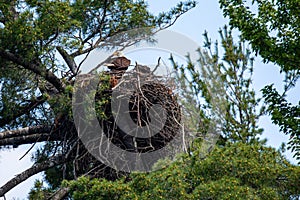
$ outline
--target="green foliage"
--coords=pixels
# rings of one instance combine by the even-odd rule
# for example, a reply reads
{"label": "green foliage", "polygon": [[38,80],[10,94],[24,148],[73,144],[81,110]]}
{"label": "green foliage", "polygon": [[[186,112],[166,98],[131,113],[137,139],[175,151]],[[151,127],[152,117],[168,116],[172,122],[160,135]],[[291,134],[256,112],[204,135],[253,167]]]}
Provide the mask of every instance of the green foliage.
{"label": "green foliage", "polygon": [[187,67],[183,66],[179,67],[175,64],[175,68],[180,70],[181,73],[178,76],[185,87],[182,93],[191,93],[189,100],[194,98],[194,103],[198,104],[201,118],[204,116],[205,124],[210,123],[214,123],[210,126],[220,127],[220,133],[223,137],[232,141],[252,142],[257,141],[257,136],[262,133],[262,129],[258,128],[257,121],[264,111],[264,107],[259,108],[260,99],[256,98],[254,90],[252,87],[253,59],[250,50],[246,48],[243,42],[234,43],[231,31],[225,27],[223,31],[219,31],[221,39],[221,45],[224,52],[224,56],[220,58],[217,41],[214,46],[206,33],[204,34],[205,42],[204,49],[198,49],[199,59],[197,63],[193,63],[188,56],[189,62]]}
{"label": "green foliage", "polygon": [[[300,4],[299,0],[278,1],[260,0],[252,0],[252,6],[247,5],[246,1],[236,0],[219,0],[221,8],[222,8],[225,16],[230,18],[230,24],[231,26],[240,30],[244,39],[248,40],[251,44],[254,50],[258,52],[266,61],[270,61],[276,63],[281,67],[282,71],[287,72],[299,69],[299,58],[300,52],[298,47],[299,45],[299,39],[300,31],[299,27],[300,21],[300,13],[299,8]],[[258,11],[253,11],[253,9],[256,5]]]}
{"label": "green foliage", "polygon": [[300,118],[296,116],[300,116],[300,101],[298,105],[292,106],[292,104],[287,102],[284,96],[278,94],[278,92],[274,89],[272,85],[268,85],[270,86],[267,86],[262,90],[266,101],[269,104],[268,111],[272,116],[272,119],[274,123],[280,127],[280,131],[284,132],[286,134],[290,135],[290,140],[288,143],[288,149],[291,149],[293,153],[294,152],[295,152],[294,157],[298,160],[300,160]]}
{"label": "green foliage", "polygon": [[173,10],[162,15],[154,16],[147,10],[147,3],[143,1],[122,0],[110,2],[111,1],[50,1],[27,1],[23,2],[15,1],[2,2],[0,6],[1,13],[0,17],[1,21],[1,39],[0,46],[12,52],[22,53],[26,59],[30,60],[34,56],[38,57],[43,53],[56,50],[51,47],[59,46],[63,46],[67,49],[74,50],[83,49],[86,41],[93,38],[101,37],[105,38],[119,32],[138,28],[153,27],[163,27],[167,26],[175,16],[179,16],[190,9],[195,6],[195,1],[190,1],[178,4]]}
{"label": "green foliage", "polygon": [[[160,170],[147,173],[133,173],[128,176],[113,182],[102,179],[90,179],[82,177],[75,181],[65,181],[64,186],[70,188],[71,196],[75,199],[192,199],[294,199],[300,198],[300,168],[289,163],[279,150],[264,146],[264,142],[255,138],[263,131],[257,127],[257,121],[263,113],[263,108],[257,112],[259,102],[251,86],[251,79],[253,68],[250,50],[246,49],[241,41],[235,45],[230,31],[225,28],[224,32],[220,31],[221,43],[225,53],[221,60],[218,54],[218,46],[217,42],[213,53],[212,45],[206,33],[205,50],[198,50],[200,57],[198,66],[190,61],[188,67],[178,67],[172,58],[174,66],[178,69],[177,80],[185,90],[180,94],[184,105],[189,106],[185,111],[189,120],[190,126],[199,123],[214,123],[215,119],[222,122],[222,133],[227,142],[215,147],[207,156],[203,158],[203,139],[195,139],[189,149],[189,154],[180,155],[172,164],[169,160],[163,160],[157,163],[154,167],[163,166]],[[198,132],[207,131],[207,126],[203,124],[198,126]]]}
{"label": "green foliage", "polygon": [[[48,113],[42,112],[42,108],[39,104],[43,101],[44,97],[37,98],[35,95],[37,89],[37,85],[34,81],[34,74],[27,71],[19,68],[10,64],[6,67],[4,71],[0,66],[0,127],[4,128],[11,127],[19,127],[36,124],[36,123],[43,122]],[[17,120],[13,121],[12,120],[17,113],[24,113],[27,115],[19,115]],[[29,109],[24,109],[24,107],[34,107],[35,104],[33,102],[37,102],[37,106],[31,110]],[[39,113],[38,117],[34,117]]]}
{"label": "green foliage", "polygon": [[89,180],[88,178],[81,177],[77,181],[65,182],[64,185],[70,187],[73,199],[159,199],[265,199],[288,199],[292,197],[296,198],[300,197],[300,168],[292,165],[277,151],[273,148],[265,147],[259,144],[246,144],[239,142],[234,144],[229,144],[221,148],[215,148],[205,160],[199,156],[199,149],[196,149],[191,156],[183,155],[176,161],[169,166],[161,170],[145,174],[141,173],[135,173],[124,179],[113,182],[100,179]]}
{"label": "green foliage", "polygon": [[[140,28],[162,29],[171,25],[175,19],[195,6],[195,1],[190,1],[182,2],[169,11],[155,16],[149,12],[145,1],[122,0],[118,1],[65,1],[51,0],[39,1],[33,0],[19,1],[16,0],[12,1],[1,1],[0,6],[0,51],[12,53],[16,58],[13,59],[3,55],[0,56],[0,81],[1,99],[5,105],[0,105],[1,118],[8,118],[11,113],[11,108],[16,111],[20,109],[18,105],[24,105],[39,94],[40,86],[49,82],[45,75],[50,71],[54,73],[60,80],[64,86],[67,94],[50,98],[48,103],[52,104],[56,102],[55,106],[49,106],[53,109],[60,110],[70,103],[70,98],[68,98],[72,85],[70,81],[76,74],[71,75],[69,63],[62,63],[58,53],[58,49],[63,49],[68,56],[68,60],[73,60],[79,56],[88,53],[94,49],[99,48],[115,47],[119,44],[112,44],[106,41],[111,37],[124,31]],[[23,127],[27,125],[31,125],[37,116],[35,112],[21,112],[22,119],[17,116],[8,121],[12,122],[8,128]],[[42,113],[43,117],[38,119],[36,123],[42,123],[53,120],[51,116],[51,109],[45,109],[46,106],[39,106],[36,111]],[[28,69],[21,60],[27,65],[35,65],[36,69]],[[22,98],[21,91],[29,91],[25,97]],[[81,64],[75,69],[79,71]],[[6,124],[1,124],[2,129]],[[36,73],[39,69],[42,73]],[[65,110],[69,113],[69,108]],[[28,124],[24,123],[28,120]],[[65,101],[60,103],[58,101]]]}
{"label": "green foliage", "polygon": [[[117,182],[114,182],[108,181],[104,179],[101,180],[97,179],[90,180],[87,178],[82,177],[77,180],[79,181],[64,182],[63,185],[66,185],[71,187],[73,191],[72,196],[75,199],[87,199],[85,200],[92,199],[125,199],[135,199],[137,198],[133,191],[131,187],[125,183],[121,183],[121,181]],[[105,192],[102,191],[107,191]]]}
{"label": "green foliage", "polygon": [[[300,168],[291,164],[275,149],[263,146],[262,142],[258,142],[257,136],[263,131],[257,126],[257,121],[263,113],[263,108],[258,111],[259,100],[251,87],[253,70],[251,53],[242,41],[234,44],[231,32],[226,27],[220,34],[224,57],[218,55],[218,44],[213,45],[205,32],[205,50],[199,49],[199,63],[189,62],[188,67],[176,67],[181,72],[177,75],[185,90],[183,102],[191,112],[189,125],[196,125],[196,132],[203,134],[208,130],[208,123],[220,126],[224,142],[203,158],[202,140],[194,140],[188,155],[181,155],[172,163],[168,160],[160,161],[156,166],[165,166],[160,170],[147,173],[135,173],[114,182],[103,179],[89,179],[83,176],[77,180],[63,182],[63,186],[69,187],[73,199],[263,199],[295,199],[300,197]],[[116,45],[109,42],[109,38],[121,32],[138,28],[163,29],[173,24],[179,16],[195,6],[195,1],[181,2],[169,11],[161,13],[155,16],[147,10],[147,2],[142,0],[90,1],[27,0],[23,1],[12,0],[0,2],[0,120],[9,119],[7,123],[0,124],[1,129],[23,127],[34,124],[51,124],[60,113],[64,113],[67,123],[71,120],[71,94],[77,73],[72,72],[68,59],[73,60],[97,48],[110,48]],[[299,75],[299,0],[280,1],[254,0],[258,7],[258,12],[255,16],[241,0],[219,0],[225,15],[230,17],[230,25],[241,30],[242,38],[249,41],[253,49],[267,61],[276,62],[287,75],[286,90],[294,86]],[[269,106],[268,111],[272,114],[274,123],[278,124],[284,132],[291,135],[290,147],[300,158],[299,121],[299,105],[292,106],[271,87],[265,87],[264,96]],[[46,180],[50,185],[49,189],[44,187],[38,180],[29,195],[29,199],[48,199],[52,192],[60,186],[63,179],[71,180],[76,178],[74,163],[68,162],[45,171]],[[33,160],[38,163],[45,161],[51,156],[62,153],[66,155],[71,147],[67,147],[68,131],[63,129],[59,132],[67,140],[46,142],[33,156]],[[58,94],[43,93],[43,89],[51,80],[47,76],[50,72],[57,76],[63,88]],[[106,95],[96,100],[97,117],[104,118],[103,106],[107,104]],[[100,74],[100,79],[107,84],[100,85],[100,92],[107,90],[109,78]],[[27,106],[41,94],[43,103],[33,108]],[[63,65],[58,54],[61,47],[68,56]],[[6,52],[13,54],[18,58],[8,58]],[[22,109],[21,105],[28,109],[15,116]],[[31,64],[37,68],[28,67]]]}
{"label": "green foliage", "polygon": [[53,191],[50,191],[52,190],[46,188],[43,186],[43,182],[42,182],[38,180],[36,180],[34,184],[34,188],[30,191],[29,196],[29,200],[42,200],[46,199],[50,197]]}
{"label": "green foliage", "polygon": [[[34,154],[33,162],[40,163],[46,161],[50,157],[60,154],[69,155],[74,141],[77,136],[71,112],[72,94],[75,80],[80,72],[80,67],[91,51],[99,48],[106,50],[123,46],[115,35],[120,35],[128,40],[133,39],[127,34],[119,34],[125,31],[142,28],[148,28],[156,31],[164,29],[172,25],[176,19],[196,5],[195,1],[190,0],[178,3],[170,10],[156,16],[149,12],[147,2],[142,0],[90,1],[75,1],[45,0],[41,1],[33,0],[24,0],[0,1],[0,130],[23,128],[34,125],[50,126],[49,139],[41,141],[38,133],[29,138],[16,138],[25,143],[46,142]],[[51,188],[57,189],[62,179],[72,179],[76,177],[74,170],[74,163],[69,162],[52,168],[45,171],[45,179]],[[96,100],[96,107],[100,118],[105,118],[103,108],[107,103],[107,95]],[[107,77],[102,77],[104,82],[108,82]],[[37,190],[43,190],[37,185]],[[33,193],[33,199],[38,198]],[[111,43],[113,37],[116,41]],[[109,86],[103,84],[99,87]],[[104,91],[107,88],[99,88]],[[87,173],[81,170],[81,174]],[[134,43],[139,41],[130,41]]]}
{"label": "green foliage", "polygon": [[107,119],[108,116],[106,116],[105,111],[108,109],[107,106],[111,107],[110,106],[109,102],[111,97],[111,94],[109,90],[111,89],[110,86],[110,76],[107,74],[103,73],[99,73],[99,83],[96,94],[95,99],[95,108],[98,119]]}
{"label": "green foliage", "polygon": [[296,85],[297,81],[300,76],[300,72],[299,68],[300,60],[299,40],[300,30],[299,26],[300,22],[300,13],[299,9],[300,5],[300,0],[273,1],[263,0],[253,0],[251,5],[247,5],[246,1],[234,0],[219,0],[221,8],[223,9],[224,16],[229,17],[231,27],[238,28],[241,32],[243,39],[249,41],[253,49],[263,57],[266,62],[270,61],[280,66],[281,70],[286,75],[284,93],[281,95],[269,85],[263,89],[263,94],[267,103],[269,112],[272,116],[273,123],[279,125],[281,131],[290,135],[290,139],[289,143],[297,159],[300,159],[299,125],[300,109],[298,105],[293,105],[287,102],[285,98],[287,91]]}

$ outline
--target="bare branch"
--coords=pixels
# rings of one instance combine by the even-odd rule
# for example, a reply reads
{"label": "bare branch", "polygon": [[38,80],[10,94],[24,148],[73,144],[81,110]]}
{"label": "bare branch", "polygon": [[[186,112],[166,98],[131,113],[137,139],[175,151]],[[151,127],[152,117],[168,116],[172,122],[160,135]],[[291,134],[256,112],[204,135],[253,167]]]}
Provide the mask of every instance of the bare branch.
{"label": "bare branch", "polygon": [[66,162],[66,160],[63,155],[60,155],[52,157],[43,162],[34,164],[32,167],[17,175],[12,179],[5,184],[0,188],[0,197],[4,196],[6,193],[16,186],[30,177],[38,173],[48,169],[56,166],[65,162]]}
{"label": "bare branch", "polygon": [[34,134],[26,136],[19,136],[12,138],[0,139],[0,146],[6,146],[11,145],[14,147],[16,147],[20,145],[36,143],[37,142],[54,141],[62,140],[64,139],[60,139],[57,135],[52,135],[49,133],[40,133],[38,134]]}
{"label": "bare branch", "polygon": [[[69,55],[73,58],[84,54],[88,54],[93,50],[98,47],[101,42],[105,41],[106,38],[110,37],[110,34],[104,38],[102,37],[101,30],[104,24],[105,16],[106,18],[107,9],[111,1],[109,1],[105,0],[104,3],[103,13],[101,19],[99,19],[99,23],[97,27],[93,30],[93,32],[84,39],[81,44],[83,46],[87,43],[99,33],[100,33],[100,35],[98,39],[93,46],[93,44],[88,45],[91,47],[89,47],[84,50],[81,49],[83,48],[80,48],[76,51]],[[78,71],[80,66],[80,64],[77,70]],[[87,58],[88,55],[86,55]],[[85,59],[82,61],[83,62]]]}
{"label": "bare branch", "polygon": [[[56,40],[59,34],[59,32],[58,28],[57,28],[53,37],[48,40],[48,42],[43,46],[48,46],[49,45],[55,40]],[[42,43],[41,42],[41,44],[42,44]]]}
{"label": "bare branch", "polygon": [[151,73],[151,75],[154,75],[154,73],[158,68],[160,65],[161,57],[159,57],[157,63],[157,64]]}
{"label": "bare branch", "polygon": [[91,52],[88,52],[79,64],[77,69],[76,74],[77,75],[81,67],[84,62],[88,57]]}
{"label": "bare branch", "polygon": [[35,142],[54,141],[58,141],[63,140],[62,136],[59,136],[58,132],[56,131],[53,132],[51,126],[43,125],[39,125],[41,126],[35,126],[23,128],[17,130],[7,131],[0,132],[0,146],[7,146],[11,145],[15,147],[19,145],[37,143]]}
{"label": "bare branch", "polygon": [[1,132],[0,133],[0,140],[9,138],[13,138],[22,136],[26,136],[34,134],[43,133],[50,133],[51,129],[51,127],[50,126],[38,125],[40,126],[35,126],[23,128],[16,130],[12,130]]}

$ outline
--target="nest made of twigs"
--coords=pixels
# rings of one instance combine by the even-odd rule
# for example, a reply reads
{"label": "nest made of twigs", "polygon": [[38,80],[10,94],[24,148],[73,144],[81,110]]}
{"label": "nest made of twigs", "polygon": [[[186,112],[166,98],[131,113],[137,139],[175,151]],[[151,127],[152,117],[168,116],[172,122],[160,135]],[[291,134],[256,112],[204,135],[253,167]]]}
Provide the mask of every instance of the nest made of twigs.
{"label": "nest made of twigs", "polygon": [[[105,118],[98,117],[99,122],[104,125],[104,132],[114,144],[125,150],[135,152],[143,153],[157,150],[164,147],[173,139],[176,134],[180,134],[181,110],[176,98],[171,88],[168,84],[168,78],[156,76],[150,73],[143,74],[135,71],[125,73],[119,81],[119,84],[107,91],[98,91],[96,95],[96,101],[104,97],[109,101],[100,109],[105,111]],[[149,112],[153,105],[159,105],[164,109],[165,119],[164,124],[158,133],[147,138],[139,137],[139,132],[136,132],[134,136],[128,134],[120,127],[116,124],[115,117],[126,114],[121,112],[114,115],[112,114],[111,105],[115,103],[114,99],[110,99],[113,95],[120,102],[123,102],[119,99],[125,98],[129,96],[129,101],[125,101],[127,105],[118,105],[121,106],[127,106],[126,112],[129,112],[130,119],[126,120],[132,120],[138,127],[145,127],[155,120],[161,120],[161,116],[150,117]]]}

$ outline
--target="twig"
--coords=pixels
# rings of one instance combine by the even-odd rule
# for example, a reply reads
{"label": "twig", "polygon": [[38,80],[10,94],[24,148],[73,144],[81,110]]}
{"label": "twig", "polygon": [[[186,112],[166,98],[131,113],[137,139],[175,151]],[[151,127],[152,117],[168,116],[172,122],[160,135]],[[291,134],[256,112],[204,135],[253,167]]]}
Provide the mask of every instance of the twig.
{"label": "twig", "polygon": [[152,70],[151,75],[154,75],[154,73],[158,68],[160,66],[160,62],[161,58],[160,56],[157,62],[157,64],[153,71]]}

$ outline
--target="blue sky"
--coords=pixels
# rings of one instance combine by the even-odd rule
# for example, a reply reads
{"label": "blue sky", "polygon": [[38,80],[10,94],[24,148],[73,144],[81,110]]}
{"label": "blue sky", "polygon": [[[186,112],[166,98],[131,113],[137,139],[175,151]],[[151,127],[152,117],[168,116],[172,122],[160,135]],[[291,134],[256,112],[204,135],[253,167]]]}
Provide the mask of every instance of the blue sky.
{"label": "blue sky", "polygon": [[[180,33],[188,37],[197,42],[199,46],[203,46],[203,37],[202,35],[206,29],[213,40],[219,39],[218,30],[226,24],[229,20],[224,19],[217,0],[199,0],[198,6],[178,19],[177,23],[169,29]],[[2,185],[16,175],[32,165],[30,159],[32,151],[24,158],[19,162],[19,158],[27,151],[30,146],[26,145],[14,150],[4,151],[0,151],[0,185]],[[260,89],[267,84],[274,83],[276,87],[280,90],[282,89],[282,75],[279,74],[279,68],[271,64],[264,64],[260,61],[263,60],[259,57],[255,59],[254,69],[253,84],[258,96],[260,95]],[[265,116],[260,120],[260,124],[265,130],[263,137],[268,138],[268,144],[277,148],[283,142],[287,142],[288,137],[278,132],[278,128],[272,124],[269,117]],[[13,197],[21,199],[26,198],[27,194],[32,186],[35,179],[37,178],[41,178],[41,175],[37,175],[22,183],[17,187],[10,191],[6,196],[8,200],[13,199]],[[155,0],[148,1],[150,10],[155,13],[162,11],[166,11],[178,2],[178,0],[163,0],[161,1]],[[288,99],[295,104],[299,99],[299,95],[295,94],[300,90],[299,83],[297,87],[289,92]],[[292,160],[291,155],[287,153],[287,157]]]}

